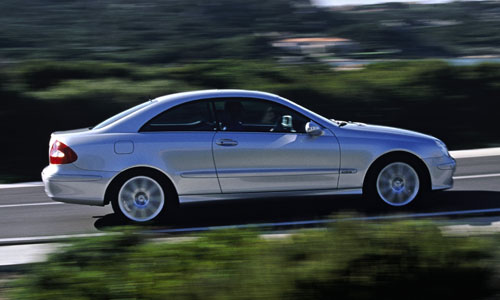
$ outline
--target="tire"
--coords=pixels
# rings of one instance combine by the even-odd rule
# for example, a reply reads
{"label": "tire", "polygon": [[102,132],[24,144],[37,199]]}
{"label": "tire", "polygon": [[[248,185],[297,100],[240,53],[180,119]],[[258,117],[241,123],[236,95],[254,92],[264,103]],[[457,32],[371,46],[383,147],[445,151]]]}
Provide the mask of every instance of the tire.
{"label": "tire", "polygon": [[171,219],[175,216],[178,206],[178,197],[169,181],[162,176],[153,171],[141,170],[141,171],[129,173],[116,181],[111,194],[111,201],[112,207],[116,215],[125,220],[137,223],[155,222],[161,220]]}
{"label": "tire", "polygon": [[422,167],[413,159],[404,156],[398,157],[387,158],[377,162],[369,172],[363,190],[365,196],[373,202],[371,203],[378,206],[382,204],[386,206],[398,207],[407,206],[414,203],[416,199],[421,199],[427,192],[429,188],[428,180]]}

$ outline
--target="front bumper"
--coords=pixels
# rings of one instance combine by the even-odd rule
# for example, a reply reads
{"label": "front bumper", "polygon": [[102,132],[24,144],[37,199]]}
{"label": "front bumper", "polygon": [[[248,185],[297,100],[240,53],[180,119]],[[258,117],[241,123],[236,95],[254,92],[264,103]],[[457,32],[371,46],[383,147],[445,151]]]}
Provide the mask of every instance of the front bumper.
{"label": "front bumper", "polygon": [[456,169],[456,160],[449,156],[443,156],[438,158],[432,158],[424,159],[429,171],[431,179],[432,190],[439,190],[448,189],[453,187],[453,175]]}
{"label": "front bumper", "polygon": [[79,204],[103,206],[106,188],[112,179],[116,174],[116,172],[89,171],[78,168],[71,164],[69,165],[48,165],[42,172],[42,179],[44,183],[46,194],[52,199],[56,201]]}

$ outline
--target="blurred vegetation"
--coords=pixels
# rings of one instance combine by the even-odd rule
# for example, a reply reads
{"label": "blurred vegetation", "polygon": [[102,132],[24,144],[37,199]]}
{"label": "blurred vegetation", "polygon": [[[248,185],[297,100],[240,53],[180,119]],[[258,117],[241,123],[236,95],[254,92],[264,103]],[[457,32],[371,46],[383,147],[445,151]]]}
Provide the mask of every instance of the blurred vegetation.
{"label": "blurred vegetation", "polygon": [[253,299],[424,299],[487,299],[499,290],[494,281],[497,265],[494,245],[490,240],[468,237],[443,237],[438,227],[431,223],[419,221],[409,221],[385,223],[357,223],[345,221],[337,223],[327,230],[306,230],[283,239],[262,239],[253,231],[219,231],[206,233],[197,239],[178,242],[146,242],[142,236],[131,233],[89,239],[78,241],[50,256],[49,261],[34,266],[24,278],[16,282],[11,297],[15,299]]}
{"label": "blurred vegetation", "polygon": [[401,127],[428,133],[444,140],[453,149],[500,145],[496,123],[498,102],[500,91],[500,65],[494,64],[455,67],[439,61],[426,60],[373,64],[362,70],[338,73],[321,64],[281,65],[269,60],[250,60],[220,59],[193,62],[189,64],[168,66],[88,61],[70,62],[44,61],[30,61],[0,70],[0,96],[2,100],[2,109],[0,113],[0,125],[4,130],[5,146],[0,148],[0,154],[8,158],[0,166],[0,175],[5,175],[4,180],[39,179],[39,172],[47,162],[48,140],[51,132],[92,126],[112,115],[133,105],[161,95],[182,91],[210,88],[236,88],[260,90],[274,92],[330,118]]}
{"label": "blurred vegetation", "polygon": [[344,26],[340,26],[330,29],[329,34],[344,36],[360,41],[364,49],[401,49],[399,56],[416,58],[429,57],[443,57],[494,54],[500,54],[500,32],[496,29],[500,24],[500,3],[496,1],[454,1],[449,3],[434,4],[402,3],[387,3],[355,7],[349,10],[337,13],[348,18]]}
{"label": "blurred vegetation", "polygon": [[0,19],[0,61],[17,61],[29,59],[86,60],[110,60],[150,64],[171,63],[196,59],[235,58],[270,58],[280,52],[269,46],[269,41],[292,36],[336,36],[352,39],[359,43],[361,52],[371,52],[394,49],[400,52],[390,54],[402,57],[444,57],[466,55],[499,54],[500,38],[500,3],[496,1],[457,2],[432,5],[392,3],[357,7],[343,10],[335,10],[315,7],[307,0],[270,0],[266,1],[250,0],[241,1],[227,0],[170,0],[166,1],[156,0],[133,1],[129,0],[90,0],[84,1],[38,0],[24,0],[21,6],[17,0],[2,0],[0,4],[0,11],[7,12]]}

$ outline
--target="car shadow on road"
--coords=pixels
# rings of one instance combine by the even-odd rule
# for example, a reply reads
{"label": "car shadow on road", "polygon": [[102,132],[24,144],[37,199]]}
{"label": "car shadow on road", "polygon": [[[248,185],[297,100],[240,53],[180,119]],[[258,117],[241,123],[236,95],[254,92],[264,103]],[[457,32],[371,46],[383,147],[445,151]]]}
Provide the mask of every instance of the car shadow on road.
{"label": "car shadow on road", "polygon": [[[452,212],[457,214],[453,217],[460,217],[459,211],[500,209],[500,192],[488,191],[445,191],[431,194],[425,198],[404,207],[391,207],[387,205],[370,205],[362,196],[342,196],[291,198],[285,199],[281,198],[245,200],[219,201],[185,204],[181,206],[177,217],[173,220],[156,222],[152,227],[165,229],[172,228],[209,227],[232,225],[290,222],[328,219],[332,215],[346,213],[367,216],[384,216],[396,214],[411,214],[434,213],[446,215]],[[96,220],[95,227],[103,231],[112,230],[113,227],[126,225],[128,224],[111,213]]]}

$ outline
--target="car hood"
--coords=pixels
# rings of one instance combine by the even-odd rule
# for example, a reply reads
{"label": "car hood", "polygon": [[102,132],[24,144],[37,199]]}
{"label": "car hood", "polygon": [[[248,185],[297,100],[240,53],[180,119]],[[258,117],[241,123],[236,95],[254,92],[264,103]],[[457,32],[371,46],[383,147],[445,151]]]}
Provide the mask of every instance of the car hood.
{"label": "car hood", "polygon": [[437,139],[432,136],[417,132],[409,130],[391,127],[354,122],[347,122],[347,124],[341,127],[346,130],[353,131],[361,133],[370,133],[383,135],[396,136],[401,136],[414,138],[433,139]]}

